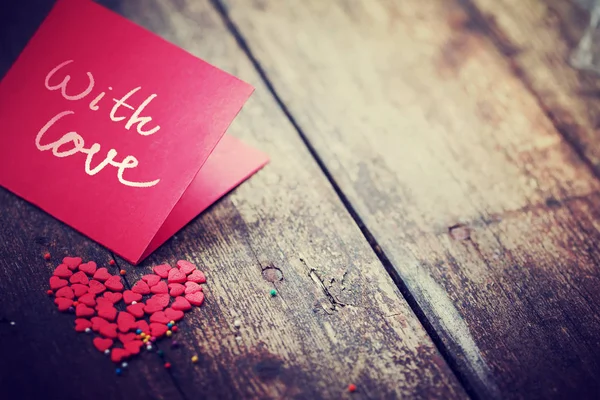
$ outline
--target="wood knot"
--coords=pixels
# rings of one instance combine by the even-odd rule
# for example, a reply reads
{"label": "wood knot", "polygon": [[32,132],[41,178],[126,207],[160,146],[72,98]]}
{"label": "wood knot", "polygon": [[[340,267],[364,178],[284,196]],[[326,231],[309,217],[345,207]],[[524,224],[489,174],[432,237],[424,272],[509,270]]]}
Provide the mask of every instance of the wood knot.
{"label": "wood knot", "polygon": [[457,224],[448,228],[450,236],[455,240],[469,240],[470,238],[470,228],[462,224]]}

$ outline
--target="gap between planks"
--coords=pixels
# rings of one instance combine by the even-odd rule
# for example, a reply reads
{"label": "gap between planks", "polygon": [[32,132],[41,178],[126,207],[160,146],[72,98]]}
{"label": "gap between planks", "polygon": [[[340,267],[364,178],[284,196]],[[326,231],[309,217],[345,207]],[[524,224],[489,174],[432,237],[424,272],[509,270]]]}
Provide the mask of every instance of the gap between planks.
{"label": "gap between planks", "polygon": [[312,145],[292,114],[275,89],[265,70],[251,50],[240,30],[229,16],[226,6],[219,0],[210,0],[211,5],[215,8],[227,28],[234,37],[239,47],[247,57],[279,107],[295,130],[322,172],[334,190],[336,194],[359,228],[361,232],[410,307],[415,314],[443,358],[469,397],[475,399],[479,399],[467,376],[463,374],[452,356],[450,351],[443,342],[424,312],[410,291],[377,241],[362,220],[331,174],[316,150]]}

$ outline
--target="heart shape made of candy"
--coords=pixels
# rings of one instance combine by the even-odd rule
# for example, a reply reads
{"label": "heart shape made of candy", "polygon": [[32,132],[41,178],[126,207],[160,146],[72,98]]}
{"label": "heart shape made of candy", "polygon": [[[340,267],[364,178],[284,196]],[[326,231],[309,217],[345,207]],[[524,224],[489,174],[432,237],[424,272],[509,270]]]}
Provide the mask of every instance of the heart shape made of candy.
{"label": "heart shape made of candy", "polygon": [[155,266],[150,274],[145,275],[129,289],[114,266],[115,274],[110,273],[111,268],[104,267],[98,268],[94,260],[84,263],[80,257],[66,257],[55,269],[49,280],[48,294],[55,297],[54,302],[60,312],[70,312],[75,315],[74,324],[75,331],[94,335],[93,344],[96,349],[110,355],[112,361],[118,363],[139,353],[141,348],[165,336],[171,336],[179,329],[175,323],[185,318],[184,313],[203,304],[204,294],[200,285],[206,281],[205,275],[192,263],[182,260],[178,261],[176,268],[166,264]]}

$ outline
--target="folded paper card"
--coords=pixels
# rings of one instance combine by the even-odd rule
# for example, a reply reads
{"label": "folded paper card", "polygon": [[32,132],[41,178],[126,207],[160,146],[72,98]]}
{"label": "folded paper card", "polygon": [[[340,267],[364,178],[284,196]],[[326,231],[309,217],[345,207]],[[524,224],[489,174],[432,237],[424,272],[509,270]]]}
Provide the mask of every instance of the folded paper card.
{"label": "folded paper card", "polygon": [[249,85],[195,57],[90,0],[59,0],[51,12],[0,84],[0,185],[29,201],[133,263],[140,261],[211,204],[262,167],[268,161],[265,155],[223,134],[254,89]]}

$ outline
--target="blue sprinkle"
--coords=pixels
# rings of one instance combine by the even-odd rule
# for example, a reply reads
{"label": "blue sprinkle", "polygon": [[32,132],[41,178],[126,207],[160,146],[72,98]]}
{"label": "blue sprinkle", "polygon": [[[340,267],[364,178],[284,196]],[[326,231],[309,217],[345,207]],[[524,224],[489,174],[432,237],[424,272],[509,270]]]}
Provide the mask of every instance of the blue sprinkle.
{"label": "blue sprinkle", "polygon": [[117,368],[115,371],[116,375],[121,375],[122,373],[122,372],[121,368]]}
{"label": "blue sprinkle", "polygon": [[141,329],[137,329],[136,332],[136,334],[141,334],[142,332],[142,330]]}
{"label": "blue sprinkle", "polygon": [[169,323],[166,325],[170,328],[174,325],[170,323]]}

